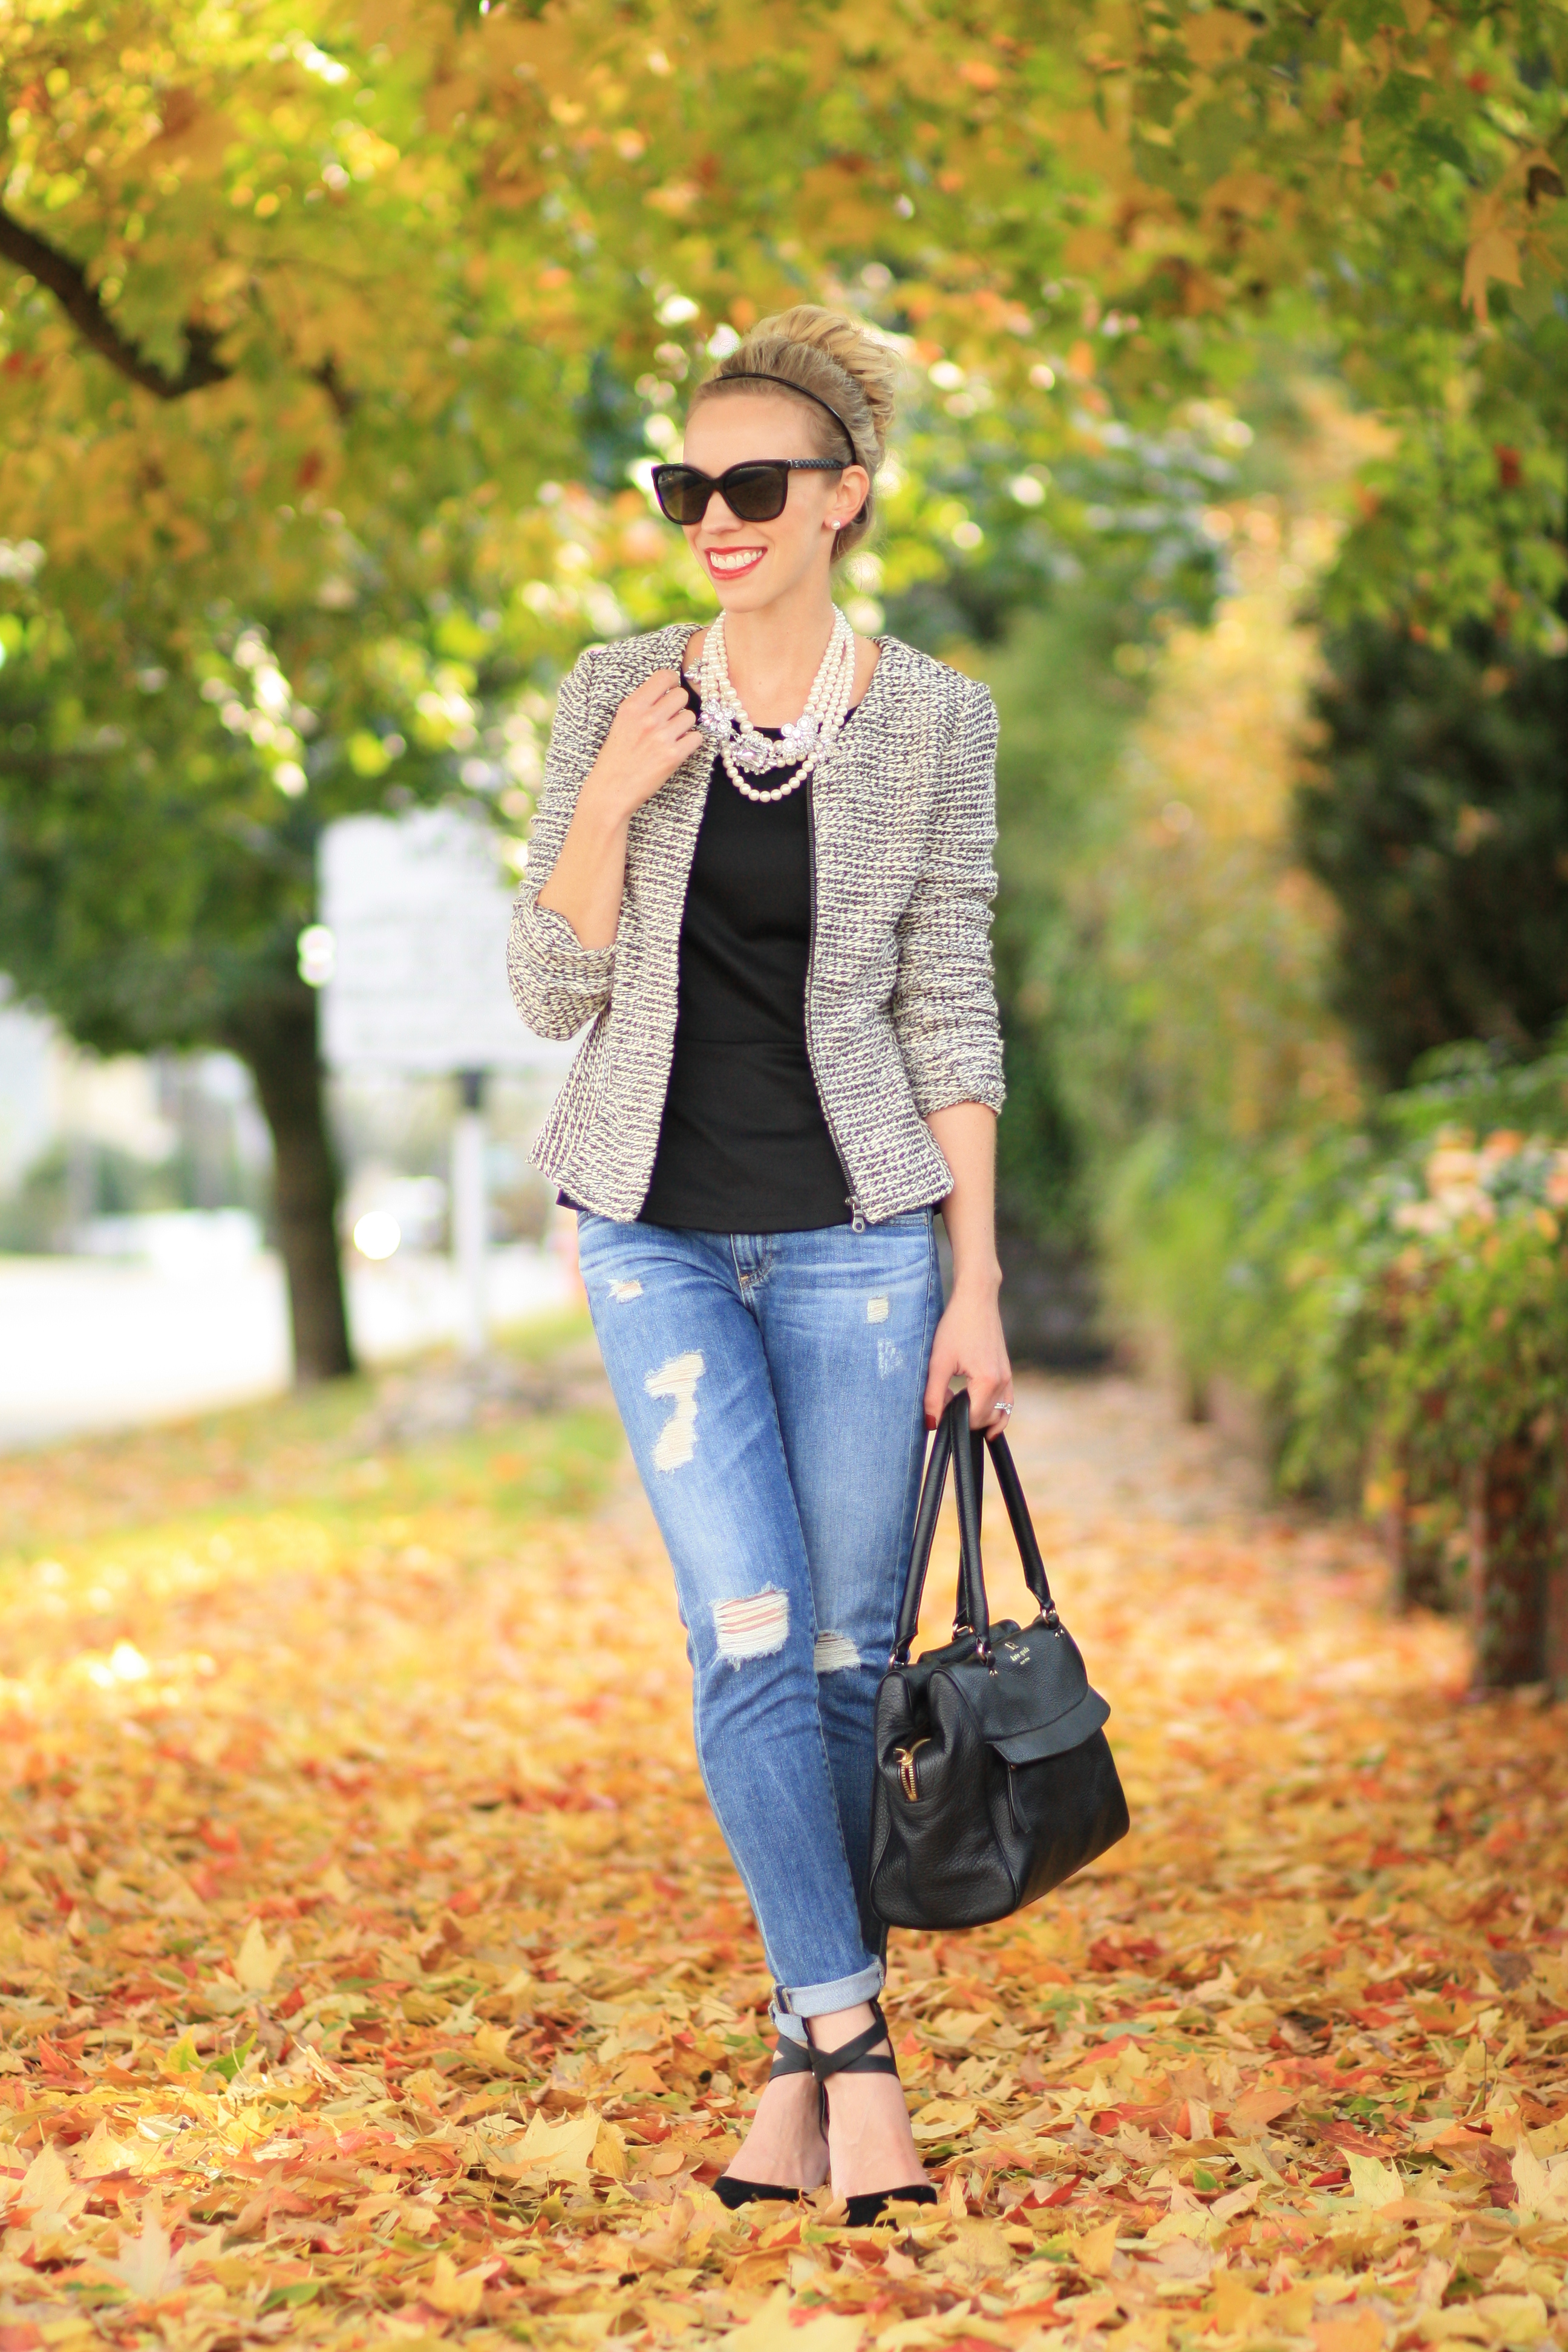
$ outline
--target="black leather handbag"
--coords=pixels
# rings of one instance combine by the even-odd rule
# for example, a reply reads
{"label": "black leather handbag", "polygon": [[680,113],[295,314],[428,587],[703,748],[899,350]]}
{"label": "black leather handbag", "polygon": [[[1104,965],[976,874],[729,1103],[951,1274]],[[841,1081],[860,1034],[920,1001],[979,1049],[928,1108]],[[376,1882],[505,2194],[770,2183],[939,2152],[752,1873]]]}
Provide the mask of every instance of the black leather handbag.
{"label": "black leather handbag", "polygon": [[[952,1929],[1000,1919],[1047,1893],[1100,1855],[1129,1831],[1128,1808],[1104,1730],[1110,1706],[1089,1685],[1082,1656],[1057,1612],[1015,1465],[1003,1435],[989,1441],[998,1483],[1039,1615],[1027,1626],[989,1620],[979,1540],[985,1439],[970,1432],[966,1392],[952,1398],[939,1425],[927,1465],[895,1646],[876,1702],[870,1895],[876,1913],[890,1926]],[[961,1545],[957,1619],[952,1642],[909,1663],[949,1462],[955,1473]]]}

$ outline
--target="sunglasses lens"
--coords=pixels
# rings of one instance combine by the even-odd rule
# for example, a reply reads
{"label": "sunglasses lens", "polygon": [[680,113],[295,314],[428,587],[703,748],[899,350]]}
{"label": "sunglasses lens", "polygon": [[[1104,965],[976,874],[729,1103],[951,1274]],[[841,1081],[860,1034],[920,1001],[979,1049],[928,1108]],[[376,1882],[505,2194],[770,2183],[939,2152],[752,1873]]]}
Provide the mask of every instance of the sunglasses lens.
{"label": "sunglasses lens", "polygon": [[788,469],[783,465],[761,462],[738,465],[729,470],[721,478],[721,489],[732,514],[739,520],[760,522],[774,519],[784,511],[788,494]]}
{"label": "sunglasses lens", "polygon": [[692,526],[702,520],[714,484],[697,469],[673,465],[656,467],[653,478],[656,497],[666,518],[682,526]]}

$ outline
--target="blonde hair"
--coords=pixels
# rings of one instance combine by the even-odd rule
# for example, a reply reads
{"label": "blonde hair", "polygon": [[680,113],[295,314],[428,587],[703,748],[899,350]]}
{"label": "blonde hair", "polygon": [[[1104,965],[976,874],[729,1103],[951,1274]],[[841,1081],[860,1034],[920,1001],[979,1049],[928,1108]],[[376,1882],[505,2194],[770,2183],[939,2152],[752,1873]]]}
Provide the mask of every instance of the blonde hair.
{"label": "blonde hair", "polygon": [[[843,438],[833,419],[840,419],[855,457],[873,478],[883,460],[893,420],[900,362],[894,349],[852,317],[814,305],[800,305],[760,321],[693,393],[688,415],[722,390],[765,394],[788,386],[806,394],[817,456],[843,456]],[[869,489],[859,513],[835,534],[831,559],[837,562],[867,537],[874,526],[874,489]],[[748,382],[757,376],[773,381]]]}

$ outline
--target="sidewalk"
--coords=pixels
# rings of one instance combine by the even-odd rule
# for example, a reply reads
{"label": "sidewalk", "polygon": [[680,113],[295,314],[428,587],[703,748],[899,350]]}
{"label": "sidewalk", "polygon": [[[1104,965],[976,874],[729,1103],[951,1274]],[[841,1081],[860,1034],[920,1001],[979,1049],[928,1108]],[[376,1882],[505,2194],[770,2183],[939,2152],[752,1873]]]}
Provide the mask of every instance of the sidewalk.
{"label": "sidewalk", "polygon": [[[279,1261],[268,1253],[184,1281],[148,1266],[69,1258],[0,1258],[0,1451],[74,1434],[174,1419],[194,1412],[264,1398],[288,1387],[290,1360],[285,1282]],[[366,1362],[386,1362],[454,1337],[458,1327],[458,1288],[446,1258],[401,1251],[384,1265],[354,1265],[349,1270],[349,1306],[356,1349]],[[563,1303],[567,1285],[557,1259],[528,1245],[495,1249],[490,1259],[492,1319],[499,1326],[518,1322]]]}

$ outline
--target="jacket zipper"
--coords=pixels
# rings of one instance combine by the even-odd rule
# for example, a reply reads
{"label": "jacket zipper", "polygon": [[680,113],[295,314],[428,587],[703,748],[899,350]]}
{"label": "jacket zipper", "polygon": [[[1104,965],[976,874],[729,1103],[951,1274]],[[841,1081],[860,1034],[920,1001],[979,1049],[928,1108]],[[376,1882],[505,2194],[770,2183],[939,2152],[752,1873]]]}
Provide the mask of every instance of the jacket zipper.
{"label": "jacket zipper", "polygon": [[805,783],[808,820],[809,913],[808,952],[804,1013],[805,1037],[813,1077],[827,1129],[847,1183],[851,1187],[845,1199],[851,1211],[852,1230],[857,1234],[864,1232],[866,1223],[837,1130],[816,1071],[811,1014],[817,908],[817,870],[815,776],[808,772]]}

